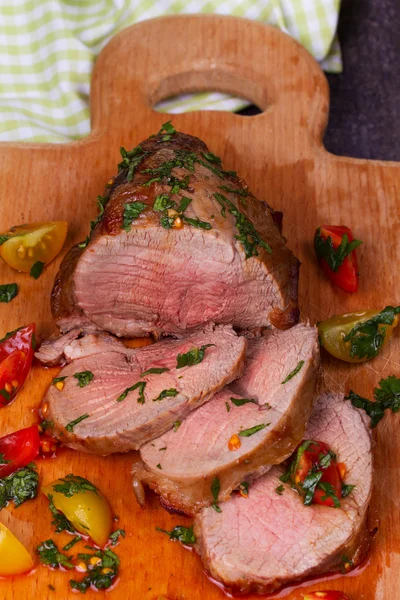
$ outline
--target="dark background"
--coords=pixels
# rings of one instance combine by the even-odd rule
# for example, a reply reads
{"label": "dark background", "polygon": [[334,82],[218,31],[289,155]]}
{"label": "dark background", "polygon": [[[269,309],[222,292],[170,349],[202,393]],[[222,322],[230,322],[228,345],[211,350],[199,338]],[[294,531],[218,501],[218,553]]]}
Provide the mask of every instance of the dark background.
{"label": "dark background", "polygon": [[[329,122],[324,139],[325,146],[331,153],[361,158],[400,161],[400,0],[342,0],[338,32],[343,58],[343,73],[338,75],[327,74],[331,93]],[[256,107],[249,107],[239,113],[250,115],[259,112]]]}

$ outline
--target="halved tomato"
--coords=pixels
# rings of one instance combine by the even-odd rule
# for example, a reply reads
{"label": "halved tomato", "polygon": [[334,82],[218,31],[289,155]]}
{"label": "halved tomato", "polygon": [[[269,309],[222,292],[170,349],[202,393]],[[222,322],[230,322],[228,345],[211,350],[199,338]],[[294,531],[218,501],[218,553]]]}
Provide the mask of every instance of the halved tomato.
{"label": "halved tomato", "polygon": [[46,265],[53,260],[63,247],[67,233],[68,227],[68,223],[64,221],[52,221],[50,222],[25,224],[13,227],[7,232],[0,235],[0,256],[7,264],[18,271],[29,272],[35,262],[41,262]]}
{"label": "halved tomato", "polygon": [[22,387],[30,370],[32,362],[35,342],[35,324],[33,323],[9,333],[0,341],[0,407],[8,404],[14,399]]}

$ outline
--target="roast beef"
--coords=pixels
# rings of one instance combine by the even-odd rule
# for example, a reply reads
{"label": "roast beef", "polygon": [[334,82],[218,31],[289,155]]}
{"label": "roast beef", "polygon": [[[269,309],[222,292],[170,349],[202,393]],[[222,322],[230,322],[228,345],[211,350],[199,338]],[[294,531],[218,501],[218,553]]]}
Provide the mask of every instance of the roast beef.
{"label": "roast beef", "polygon": [[[241,379],[219,393],[209,402],[190,414],[177,430],[172,430],[140,448],[141,460],[133,466],[133,478],[147,484],[160,495],[163,505],[190,515],[213,502],[212,483],[218,477],[220,489],[218,500],[225,500],[241,482],[251,480],[265,472],[274,464],[280,463],[290,455],[301,440],[317,394],[319,363],[319,352],[316,327],[298,325],[286,331],[272,330],[263,337],[249,341],[245,372]],[[264,427],[247,437],[239,435],[241,431],[252,431],[254,427]],[[290,373],[294,374],[286,383],[282,383]],[[241,403],[244,398],[253,402]]]}
{"label": "roast beef", "polygon": [[223,170],[220,160],[211,153],[202,141],[184,133],[163,133],[146,140],[131,152],[124,151],[118,176],[109,182],[104,198],[99,199],[100,214],[93,224],[90,240],[72,249],[65,258],[56,279],[52,294],[52,313],[61,330],[65,332],[75,327],[90,327],[128,337],[181,333],[211,322],[231,325],[239,329],[253,329],[271,324],[284,330],[298,321],[297,295],[298,261],[288,249],[276,223],[276,217],[266,203],[258,201],[235,173]]}
{"label": "roast beef", "polygon": [[338,570],[343,566],[343,561],[356,565],[360,560],[365,549],[365,523],[372,482],[371,438],[362,415],[338,394],[328,393],[319,398],[306,432],[306,438],[325,442],[337,455],[337,461],[346,464],[346,483],[356,486],[349,496],[342,498],[340,508],[317,505],[305,506],[300,496],[286,484],[282,496],[275,490],[280,484],[281,467],[274,467],[250,487],[248,498],[237,495],[221,505],[222,512],[218,513],[211,508],[205,508],[196,516],[194,529],[197,540],[197,547],[206,568],[214,578],[231,590],[242,592],[272,593],[282,586],[308,577]]}
{"label": "roast beef", "polygon": [[[179,340],[166,340],[140,349],[128,349],[120,341],[103,334],[99,336],[91,335],[75,341],[65,348],[65,356],[71,363],[62,369],[56,382],[50,387],[44,400],[46,419],[54,423],[54,434],[68,446],[102,455],[136,449],[144,443],[164,433],[192,410],[207,401],[227,384],[242,374],[245,359],[246,339],[237,336],[229,326],[219,326],[194,333]],[[182,361],[190,350],[191,363],[182,367]]]}

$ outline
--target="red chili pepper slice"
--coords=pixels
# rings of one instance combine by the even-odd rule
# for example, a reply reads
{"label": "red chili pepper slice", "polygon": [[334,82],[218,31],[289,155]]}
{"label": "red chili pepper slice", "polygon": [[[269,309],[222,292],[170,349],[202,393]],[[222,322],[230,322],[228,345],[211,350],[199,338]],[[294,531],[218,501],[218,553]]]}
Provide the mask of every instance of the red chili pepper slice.
{"label": "red chili pepper slice", "polygon": [[27,377],[31,367],[35,343],[35,324],[32,323],[6,335],[0,342],[0,407],[9,404],[16,396],[22,387]]}
{"label": "red chili pepper slice", "polygon": [[39,431],[37,424],[32,426],[12,433],[4,437],[0,438],[0,478],[3,478],[12,473],[16,470],[27,465],[36,458],[39,452],[39,446],[40,442]]}
{"label": "red chili pepper slice", "polygon": [[[360,240],[355,240],[351,230],[345,226],[340,226],[322,225],[316,232],[314,238],[314,245],[318,259],[325,274],[333,283],[342,289],[347,292],[355,292],[358,288],[358,264],[355,248],[362,243]],[[348,241],[343,239],[345,235]]]}

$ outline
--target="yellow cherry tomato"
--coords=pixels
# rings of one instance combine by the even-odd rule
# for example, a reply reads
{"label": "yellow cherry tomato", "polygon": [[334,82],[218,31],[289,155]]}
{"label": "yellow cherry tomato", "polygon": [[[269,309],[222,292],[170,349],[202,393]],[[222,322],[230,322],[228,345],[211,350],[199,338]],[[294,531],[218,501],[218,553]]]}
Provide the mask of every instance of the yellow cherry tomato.
{"label": "yellow cherry tomato", "polygon": [[63,247],[67,233],[68,227],[68,223],[64,221],[52,221],[45,223],[38,223],[26,224],[12,227],[8,232],[0,235],[0,255],[7,264],[18,271],[29,272],[34,263],[41,261],[46,265],[53,260]]}
{"label": "yellow cherry tomato", "polygon": [[[361,363],[375,357],[380,351],[383,346],[390,338],[399,321],[399,314],[394,314],[389,311],[393,307],[386,307],[383,311],[373,310],[337,315],[317,324],[320,343],[331,355],[344,361],[352,363]],[[365,323],[365,328],[354,331],[355,327]],[[392,313],[393,319],[389,318]],[[392,310],[397,311],[398,307]],[[353,335],[349,336],[353,330]]]}
{"label": "yellow cherry tomato", "polygon": [[56,509],[63,513],[79,533],[90,536],[94,543],[100,547],[105,546],[112,531],[113,519],[111,509],[107,500],[94,485],[85,479],[74,475],[67,475],[66,477],[57,480],[43,487],[42,490],[50,499],[50,495]]}
{"label": "yellow cherry tomato", "polygon": [[33,561],[29,553],[19,540],[12,534],[10,530],[1,523],[0,524],[0,576],[9,576],[21,574],[30,571],[33,567]]}

